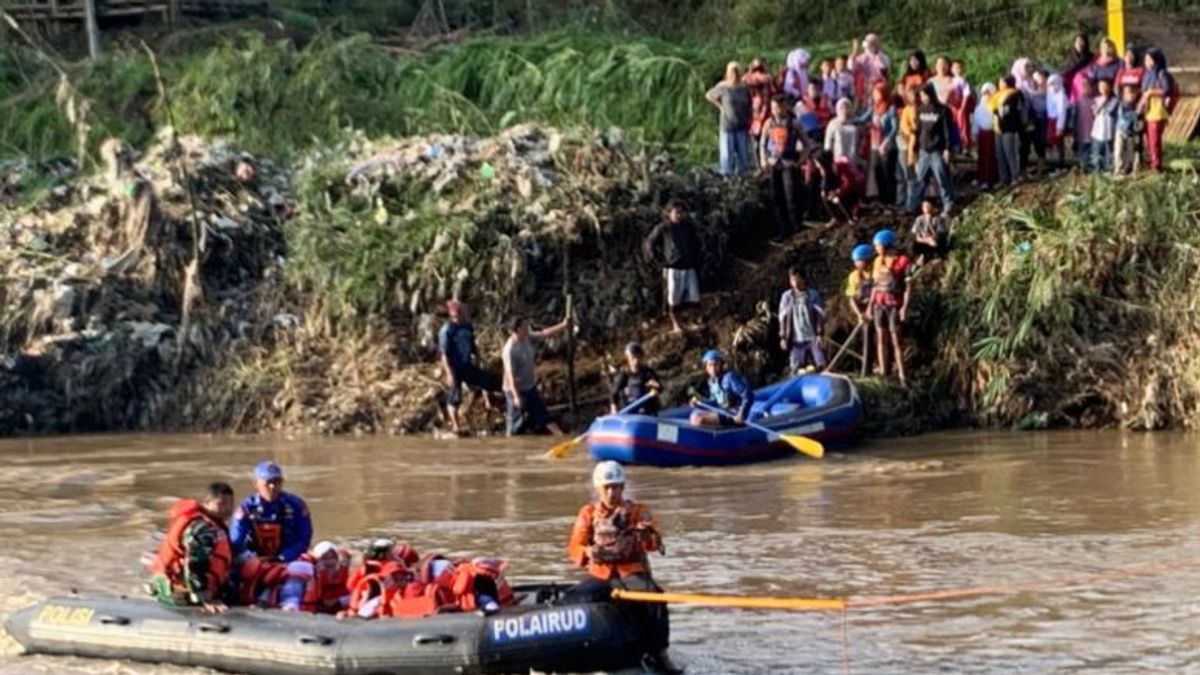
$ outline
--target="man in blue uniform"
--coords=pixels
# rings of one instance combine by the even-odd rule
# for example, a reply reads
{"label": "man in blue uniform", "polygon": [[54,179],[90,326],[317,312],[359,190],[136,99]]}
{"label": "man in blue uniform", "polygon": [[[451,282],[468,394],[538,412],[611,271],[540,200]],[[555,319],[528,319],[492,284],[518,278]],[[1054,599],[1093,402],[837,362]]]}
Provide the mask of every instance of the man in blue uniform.
{"label": "man in blue uniform", "polygon": [[303,499],[282,489],[283,473],[280,467],[272,461],[262,461],[254,470],[255,493],[243,500],[233,517],[230,534],[235,557],[250,552],[265,560],[293,562],[310,548],[313,530],[309,512]]}

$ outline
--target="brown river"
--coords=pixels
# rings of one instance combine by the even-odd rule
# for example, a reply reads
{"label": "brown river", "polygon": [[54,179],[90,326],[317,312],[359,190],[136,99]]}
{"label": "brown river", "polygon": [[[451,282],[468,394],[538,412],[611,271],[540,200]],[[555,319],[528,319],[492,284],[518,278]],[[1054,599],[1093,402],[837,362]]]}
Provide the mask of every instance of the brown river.
{"label": "brown river", "polygon": [[[723,469],[631,469],[631,495],[650,504],[665,534],[668,556],[653,558],[657,578],[670,591],[750,595],[848,597],[904,595],[987,585],[1001,587],[1118,570],[1102,580],[846,613],[795,613],[673,607],[673,652],[690,673],[785,673],[1200,672],[1200,565],[1135,576],[1119,571],[1200,558],[1200,453],[1193,437],[1167,434],[962,432],[862,444],[851,454]],[[511,561],[510,576],[515,582],[579,577],[565,560],[565,543],[575,512],[589,496],[590,462],[578,455],[560,462],[534,458],[548,446],[544,438],[514,442],[413,439],[286,439],[151,435],[108,436],[0,441],[0,618],[40,598],[75,588],[88,592],[135,592],[141,575],[137,559],[173,497],[194,494],[210,480],[230,480],[243,495],[253,463],[270,456],[285,466],[287,488],[308,499],[319,537],[353,544],[381,535],[407,540],[422,550],[501,554]],[[0,654],[0,673],[186,673],[186,669],[44,657],[21,657],[6,636]]]}

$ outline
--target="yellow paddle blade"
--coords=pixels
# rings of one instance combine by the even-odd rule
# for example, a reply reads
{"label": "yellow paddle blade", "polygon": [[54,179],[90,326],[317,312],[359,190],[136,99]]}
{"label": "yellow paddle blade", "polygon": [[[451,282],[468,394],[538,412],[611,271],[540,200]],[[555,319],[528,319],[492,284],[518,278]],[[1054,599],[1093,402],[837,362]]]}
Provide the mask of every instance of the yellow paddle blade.
{"label": "yellow paddle blade", "polygon": [[780,438],[798,451],[813,458],[819,459],[823,457],[825,450],[823,445],[818,441],[804,436],[794,435],[780,434]]}
{"label": "yellow paddle blade", "polygon": [[570,453],[573,447],[581,443],[585,440],[587,434],[585,433],[573,439],[558,444],[549,449],[544,456],[547,459],[563,459]]}

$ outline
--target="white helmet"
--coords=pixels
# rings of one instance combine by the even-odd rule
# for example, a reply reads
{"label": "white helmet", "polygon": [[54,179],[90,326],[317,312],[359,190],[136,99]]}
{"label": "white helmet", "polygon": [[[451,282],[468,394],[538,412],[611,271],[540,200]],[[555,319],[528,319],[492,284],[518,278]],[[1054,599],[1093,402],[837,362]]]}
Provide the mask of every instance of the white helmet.
{"label": "white helmet", "polygon": [[593,470],[592,481],[595,488],[599,489],[608,485],[619,484],[623,485],[626,481],[625,473],[623,467],[618,463],[614,461],[604,461],[597,464]]}

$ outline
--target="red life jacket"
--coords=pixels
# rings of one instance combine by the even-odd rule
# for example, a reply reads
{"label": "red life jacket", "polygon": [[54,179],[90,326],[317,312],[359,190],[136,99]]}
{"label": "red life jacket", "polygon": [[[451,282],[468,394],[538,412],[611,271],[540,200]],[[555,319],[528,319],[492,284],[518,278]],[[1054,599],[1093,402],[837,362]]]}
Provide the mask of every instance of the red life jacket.
{"label": "red life jacket", "polygon": [[277,608],[279,604],[279,590],[287,578],[287,563],[269,562],[252,555],[240,565],[240,582],[237,599],[240,605],[268,608]]}
{"label": "red life jacket", "polygon": [[181,499],[174,503],[169,512],[169,521],[166,534],[159,547],[151,564],[151,572],[165,576],[173,587],[180,588],[184,586],[183,575],[187,553],[183,541],[184,530],[197,519],[207,523],[219,534],[209,564],[209,575],[207,587],[210,597],[216,597],[228,579],[233,559],[231,546],[226,526],[203,509],[198,501],[190,499]]}
{"label": "red life jacket", "polygon": [[253,539],[256,553],[265,558],[273,558],[278,556],[282,542],[282,524],[275,522],[265,522],[253,521],[252,525],[253,531]]}
{"label": "red life jacket", "polygon": [[500,606],[508,606],[515,603],[515,597],[503,573],[506,565],[504,561],[494,558],[478,557],[471,560],[461,561],[455,565],[451,573],[451,588],[456,605],[463,611],[474,611],[480,608],[478,600],[480,595],[491,596]]}

